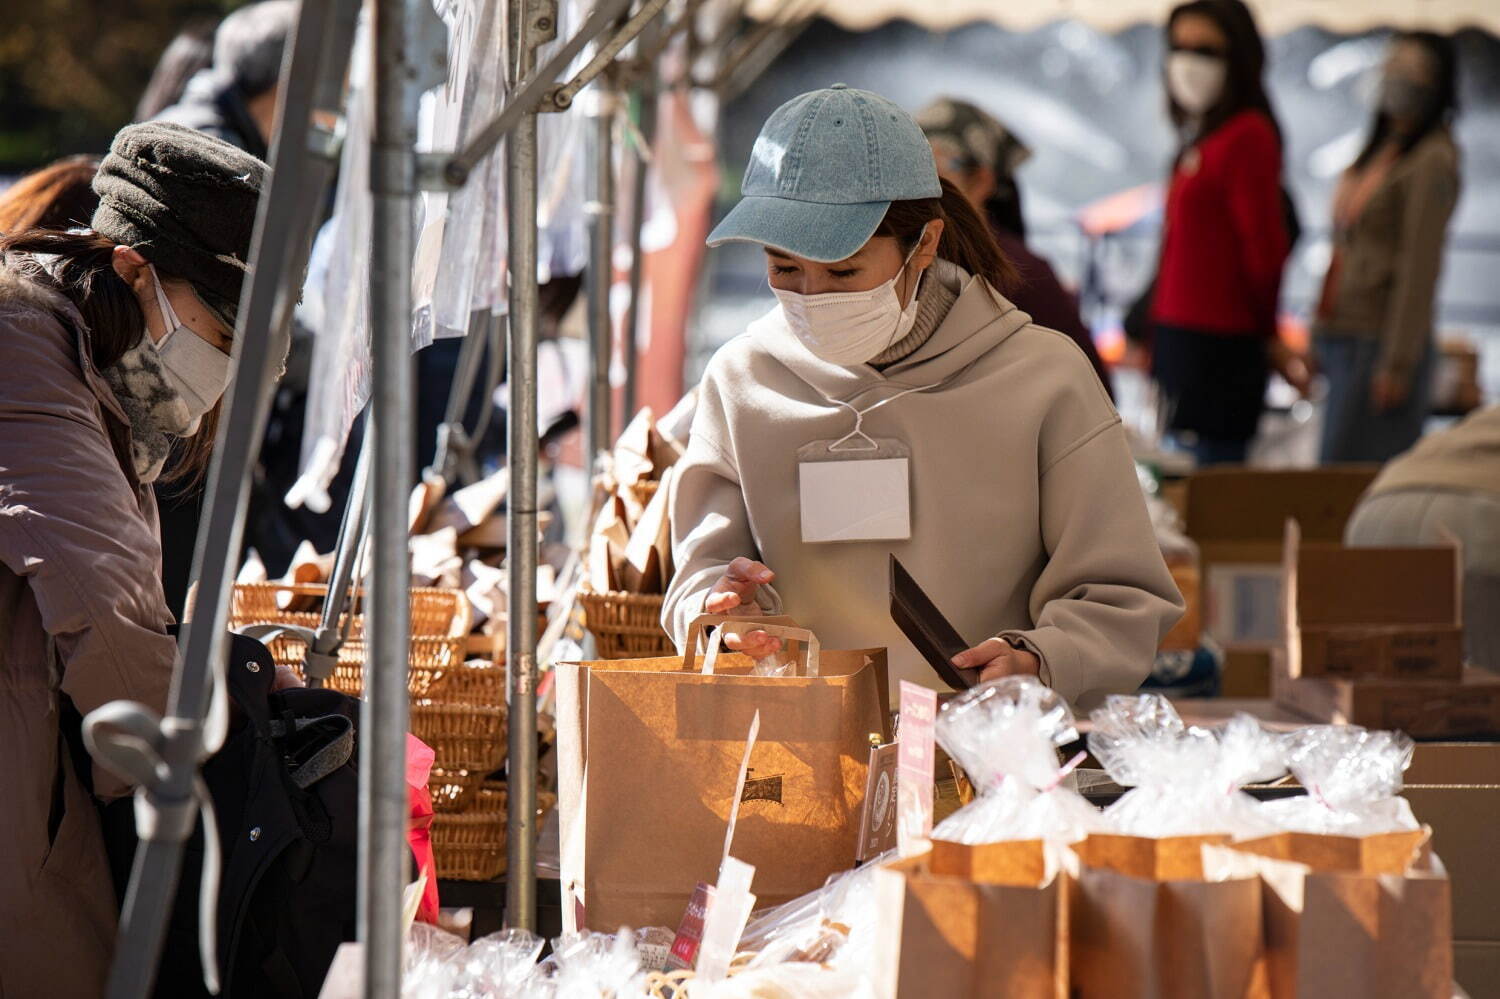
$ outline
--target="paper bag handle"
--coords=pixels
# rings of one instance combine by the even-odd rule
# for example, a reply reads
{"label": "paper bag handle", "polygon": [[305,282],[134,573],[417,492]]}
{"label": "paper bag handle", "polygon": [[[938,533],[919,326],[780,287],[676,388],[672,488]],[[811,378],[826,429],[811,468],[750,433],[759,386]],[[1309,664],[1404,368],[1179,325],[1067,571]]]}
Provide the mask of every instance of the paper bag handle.
{"label": "paper bag handle", "polygon": [[808,677],[819,677],[820,642],[809,629],[767,622],[757,622],[755,618],[705,614],[698,617],[690,625],[684,652],[684,669],[691,672],[697,667],[697,651],[705,628],[711,627],[715,629],[709,643],[701,670],[705,674],[713,674],[716,660],[722,645],[723,625],[727,623],[751,623],[754,629],[782,639],[800,643],[804,651],[805,665],[802,675]]}

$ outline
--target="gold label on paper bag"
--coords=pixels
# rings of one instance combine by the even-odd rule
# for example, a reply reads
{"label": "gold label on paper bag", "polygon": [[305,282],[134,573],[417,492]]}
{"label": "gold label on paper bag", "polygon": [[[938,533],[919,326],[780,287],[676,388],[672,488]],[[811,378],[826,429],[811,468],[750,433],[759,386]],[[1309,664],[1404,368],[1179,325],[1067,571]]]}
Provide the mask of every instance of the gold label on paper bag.
{"label": "gold label on paper bag", "polygon": [[760,801],[769,801],[782,805],[783,775],[775,775],[759,778],[747,777],[741,797],[741,802]]}

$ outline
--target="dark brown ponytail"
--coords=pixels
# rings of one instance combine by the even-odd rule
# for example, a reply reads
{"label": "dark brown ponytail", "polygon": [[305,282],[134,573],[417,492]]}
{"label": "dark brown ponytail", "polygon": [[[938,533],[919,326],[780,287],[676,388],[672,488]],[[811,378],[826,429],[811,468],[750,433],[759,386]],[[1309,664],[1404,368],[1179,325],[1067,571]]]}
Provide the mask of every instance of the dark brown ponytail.
{"label": "dark brown ponytail", "polygon": [[988,225],[963,194],[947,180],[942,180],[942,198],[897,201],[892,203],[875,235],[897,238],[904,251],[909,251],[917,242],[925,225],[936,218],[945,223],[938,249],[938,256],[985,280],[997,291],[1003,294],[1012,290],[1018,282],[1018,272],[999,247]]}

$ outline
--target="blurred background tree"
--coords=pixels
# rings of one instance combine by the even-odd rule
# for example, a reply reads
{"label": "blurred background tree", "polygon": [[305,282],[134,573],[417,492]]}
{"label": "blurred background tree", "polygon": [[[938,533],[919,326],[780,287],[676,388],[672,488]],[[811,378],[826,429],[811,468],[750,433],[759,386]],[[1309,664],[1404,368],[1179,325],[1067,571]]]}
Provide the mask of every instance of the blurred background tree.
{"label": "blurred background tree", "polygon": [[69,153],[104,153],[115,131],[132,120],[134,107],[163,49],[190,18],[204,16],[219,18],[241,4],[235,0],[20,0],[6,5],[5,28],[0,33],[0,174],[22,173]]}

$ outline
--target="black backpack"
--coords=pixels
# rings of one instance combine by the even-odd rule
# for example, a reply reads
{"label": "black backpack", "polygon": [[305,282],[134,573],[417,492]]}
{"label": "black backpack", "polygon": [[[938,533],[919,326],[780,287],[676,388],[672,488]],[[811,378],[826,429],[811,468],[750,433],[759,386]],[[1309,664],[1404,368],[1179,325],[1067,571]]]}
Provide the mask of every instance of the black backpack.
{"label": "black backpack", "polygon": [[[218,948],[222,999],[315,999],[339,944],[355,939],[358,823],[357,699],[328,689],[294,689],[271,693],[276,667],[264,644],[235,634],[229,648],[229,693],[235,707],[231,730],[221,750],[205,764],[203,776],[214,802],[223,861],[218,907]],[[154,995],[166,999],[207,997],[198,950],[198,893],[203,850],[201,825],[186,846],[181,880],[168,929]],[[122,900],[136,841],[129,798],[105,807],[106,843]]]}

